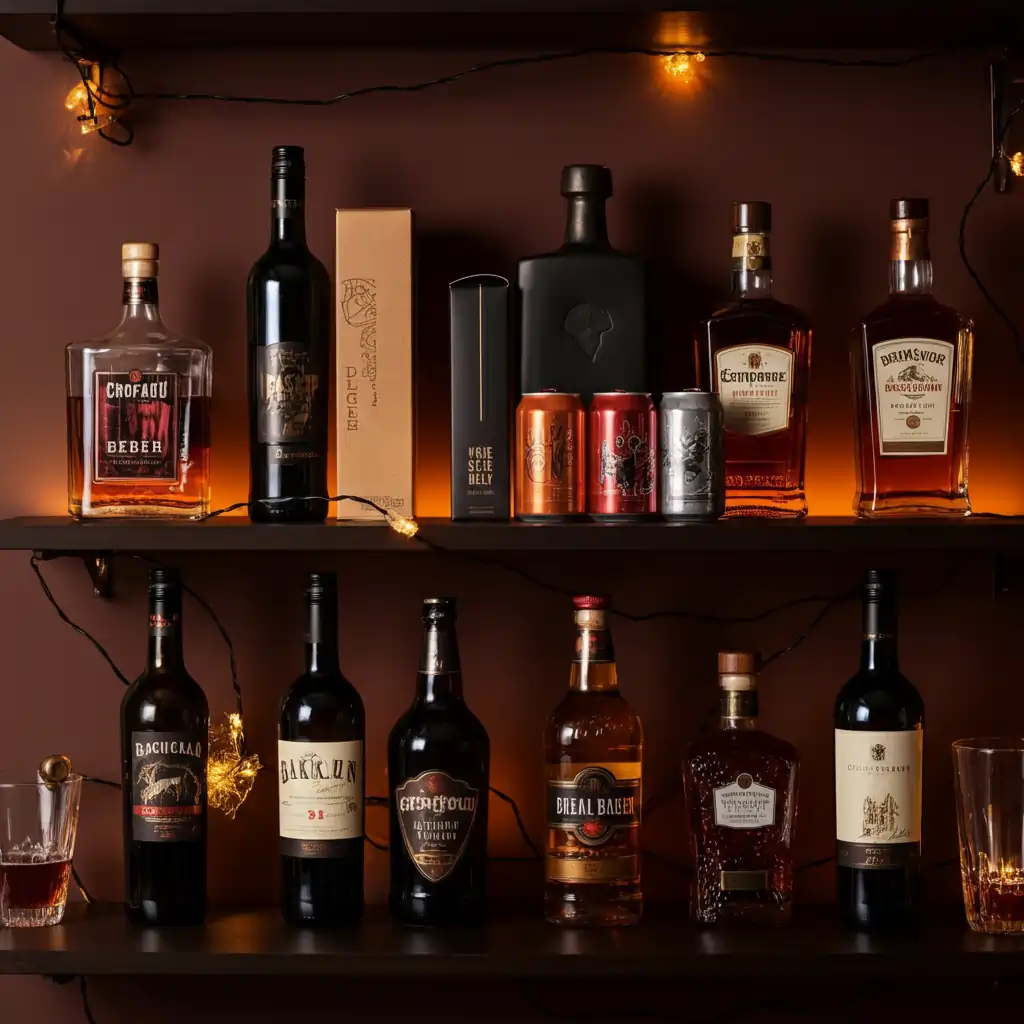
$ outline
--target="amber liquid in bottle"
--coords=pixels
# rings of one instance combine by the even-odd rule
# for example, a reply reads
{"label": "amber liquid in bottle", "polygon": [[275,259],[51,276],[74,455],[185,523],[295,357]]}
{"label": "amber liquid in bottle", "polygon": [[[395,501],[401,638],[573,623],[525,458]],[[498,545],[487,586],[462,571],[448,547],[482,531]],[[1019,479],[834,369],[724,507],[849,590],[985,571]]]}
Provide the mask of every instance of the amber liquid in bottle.
{"label": "amber liquid in bottle", "polygon": [[770,204],[758,202],[734,203],[733,299],[700,326],[695,341],[696,372],[702,389],[720,394],[725,416],[726,516],[801,517],[807,514],[804,484],[807,413],[812,330],[804,314],[772,297],[772,266],[769,246],[771,222]]}
{"label": "amber liquid in bottle", "polygon": [[642,912],[640,877],[640,825],[643,730],[638,716],[620,694],[605,598],[582,596],[574,599],[576,640],[568,693],[552,714],[546,730],[548,836],[545,854],[545,916],[552,923],[571,927],[618,926],[638,923]]}
{"label": "amber liquid in bottle", "polygon": [[970,513],[968,486],[968,425],[973,359],[973,323],[953,309],[940,305],[931,294],[933,275],[928,243],[928,202],[922,199],[893,200],[891,212],[892,245],[889,299],[865,317],[855,337],[852,352],[856,416],[855,434],[858,489],[854,499],[854,512],[865,517],[926,514],[962,516]]}

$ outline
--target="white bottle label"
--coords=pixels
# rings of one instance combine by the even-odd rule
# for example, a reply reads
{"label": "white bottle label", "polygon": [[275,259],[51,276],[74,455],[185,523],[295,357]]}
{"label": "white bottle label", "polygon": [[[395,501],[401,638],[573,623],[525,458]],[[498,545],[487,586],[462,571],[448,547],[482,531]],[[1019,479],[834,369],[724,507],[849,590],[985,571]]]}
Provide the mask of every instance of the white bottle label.
{"label": "white bottle label", "polygon": [[721,349],[715,353],[715,369],[714,388],[720,395],[724,410],[725,430],[746,435],[761,435],[787,429],[789,425],[794,359],[793,351],[770,345],[742,344]]}
{"label": "white bottle label", "polygon": [[[869,846],[919,843],[921,838],[923,730],[889,731],[837,730],[835,732],[837,838],[839,842]],[[888,866],[881,863],[850,866]]]}
{"label": "white bottle label", "polygon": [[328,856],[332,851],[322,844],[363,837],[363,743],[359,741],[334,742],[278,741],[279,776],[279,835],[284,840],[300,840],[307,846],[293,844],[289,852],[297,856]]}
{"label": "white bottle label", "polygon": [[764,786],[755,781],[750,774],[744,773],[738,776],[735,782],[714,789],[715,825],[735,829],[755,829],[773,825],[775,821],[776,792],[773,788]]}
{"label": "white bottle label", "polygon": [[872,347],[879,454],[886,456],[942,455],[947,452],[955,351],[953,343],[934,339],[901,338],[877,343]]}

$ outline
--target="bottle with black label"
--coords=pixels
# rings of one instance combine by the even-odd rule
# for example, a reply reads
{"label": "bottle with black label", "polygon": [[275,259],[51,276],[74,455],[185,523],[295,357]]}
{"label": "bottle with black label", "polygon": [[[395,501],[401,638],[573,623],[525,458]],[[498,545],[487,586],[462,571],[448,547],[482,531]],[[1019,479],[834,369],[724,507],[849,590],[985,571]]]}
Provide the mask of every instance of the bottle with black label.
{"label": "bottle with black label", "polygon": [[424,634],[415,700],[392,730],[388,745],[388,770],[390,794],[390,904],[393,915],[404,923],[436,926],[479,923],[484,918],[486,891],[488,799],[490,749],[487,731],[465,704],[455,626],[456,611],[454,598],[425,599],[422,613]]}
{"label": "bottle with black label", "polygon": [[647,356],[645,278],[643,262],[611,247],[606,220],[606,202],[612,195],[612,173],[606,166],[583,164],[563,167],[560,193],[568,201],[564,244],[553,252],[520,260],[517,276],[521,295],[521,394],[549,391],[580,394],[587,403],[595,392],[623,391],[649,393]]}
{"label": "bottle with black label", "polygon": [[329,276],[323,264],[307,249],[305,233],[305,165],[302,147],[280,146],[273,149],[271,178],[272,208],[270,248],[254,265],[247,283],[250,426],[250,519],[265,522],[322,522],[326,517],[328,412],[330,400],[329,357],[332,341],[332,300]]}
{"label": "bottle with black label", "polygon": [[919,888],[922,803],[922,764],[924,704],[917,690],[900,672],[897,654],[897,616],[894,578],[889,571],[869,570],[864,588],[864,631],[859,672],[839,691],[834,711],[836,770],[837,867],[838,905],[845,924],[864,931],[895,929],[913,922]]}
{"label": "bottle with black label", "polygon": [[364,708],[359,694],[339,670],[337,578],[334,573],[310,573],[307,580],[308,628],[306,639],[306,670],[282,697],[278,733],[279,841],[281,868],[281,909],[286,922],[299,925],[339,925],[357,923],[363,911],[364,817]]}
{"label": "bottle with black label", "polygon": [[143,674],[128,688],[121,703],[122,783],[126,911],[131,921],[153,925],[201,923],[204,919],[206,904],[208,702],[202,689],[189,675],[183,662],[181,624],[181,589],[177,570],[160,568],[149,571],[149,643],[147,667]]}
{"label": "bottle with black label", "polygon": [[620,693],[609,625],[608,598],[585,595],[574,597],[576,636],[569,691],[550,718],[545,733],[548,836],[545,861],[545,915],[551,923],[573,927],[630,925],[639,922],[642,911],[640,876],[640,834],[643,731],[639,717]]}

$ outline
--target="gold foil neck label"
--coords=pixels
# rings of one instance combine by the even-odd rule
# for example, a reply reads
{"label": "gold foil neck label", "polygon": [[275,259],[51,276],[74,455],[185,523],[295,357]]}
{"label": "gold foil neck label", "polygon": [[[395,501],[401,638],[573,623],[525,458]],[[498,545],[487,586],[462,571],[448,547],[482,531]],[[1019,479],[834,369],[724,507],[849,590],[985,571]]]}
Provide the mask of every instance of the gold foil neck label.
{"label": "gold foil neck label", "polygon": [[928,219],[899,219],[891,222],[892,239],[891,244],[891,262],[901,261],[926,260],[930,259],[928,236]]}
{"label": "gold foil neck label", "polygon": [[732,259],[742,261],[743,269],[756,270],[770,264],[770,254],[769,235],[761,233],[740,233],[733,236]]}
{"label": "gold foil neck label", "polygon": [[598,855],[582,858],[570,858],[547,856],[546,861],[546,876],[548,880],[559,882],[620,882],[639,879],[639,862],[637,854],[620,856],[608,857]]}

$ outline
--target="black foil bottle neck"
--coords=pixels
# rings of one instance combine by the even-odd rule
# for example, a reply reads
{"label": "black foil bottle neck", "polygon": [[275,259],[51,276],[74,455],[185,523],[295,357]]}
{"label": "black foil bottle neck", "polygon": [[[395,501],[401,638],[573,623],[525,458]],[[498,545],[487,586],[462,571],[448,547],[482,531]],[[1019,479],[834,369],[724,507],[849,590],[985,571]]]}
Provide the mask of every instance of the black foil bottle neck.
{"label": "black foil bottle neck", "polygon": [[888,587],[869,584],[865,590],[863,609],[863,634],[861,656],[861,667],[864,671],[876,673],[894,673],[898,671],[897,627],[898,623],[895,593]]}
{"label": "black foil bottle neck", "polygon": [[125,278],[123,284],[123,304],[125,316],[136,315],[145,307],[151,307],[155,311],[159,306],[158,280],[155,276],[148,278]]}
{"label": "black foil bottle neck", "polygon": [[460,659],[454,618],[447,616],[425,618],[420,664],[417,681],[417,697],[425,703],[430,703],[443,698],[461,700],[463,696]]}
{"label": "black foil bottle neck", "polygon": [[580,247],[604,249],[610,248],[606,218],[606,199],[598,194],[576,194],[568,197],[567,216],[564,247]]}
{"label": "black foil bottle neck", "polygon": [[338,615],[338,599],[336,590],[328,587],[317,593],[308,593],[308,618],[306,640],[306,668],[308,674],[339,674]]}
{"label": "black foil bottle neck", "polygon": [[160,671],[183,666],[183,653],[181,611],[181,592],[174,586],[151,587],[149,597],[149,628],[147,662],[147,669]]}
{"label": "black foil bottle neck", "polygon": [[304,169],[292,168],[283,172],[274,171],[271,178],[272,208],[271,235],[272,244],[287,243],[305,246],[305,200],[306,186]]}

